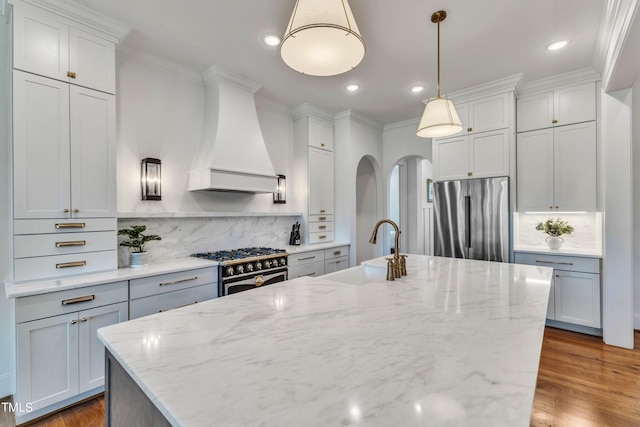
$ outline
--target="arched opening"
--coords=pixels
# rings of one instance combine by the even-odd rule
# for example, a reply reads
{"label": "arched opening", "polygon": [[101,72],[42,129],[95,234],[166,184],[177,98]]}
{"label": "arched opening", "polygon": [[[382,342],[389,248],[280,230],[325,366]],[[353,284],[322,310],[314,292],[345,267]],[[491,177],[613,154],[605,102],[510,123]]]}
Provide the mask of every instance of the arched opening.
{"label": "arched opening", "polygon": [[363,157],[358,164],[356,176],[356,266],[363,261],[377,257],[376,246],[368,243],[372,230],[378,219],[378,187],[376,181],[376,172],[374,166],[368,157]]}

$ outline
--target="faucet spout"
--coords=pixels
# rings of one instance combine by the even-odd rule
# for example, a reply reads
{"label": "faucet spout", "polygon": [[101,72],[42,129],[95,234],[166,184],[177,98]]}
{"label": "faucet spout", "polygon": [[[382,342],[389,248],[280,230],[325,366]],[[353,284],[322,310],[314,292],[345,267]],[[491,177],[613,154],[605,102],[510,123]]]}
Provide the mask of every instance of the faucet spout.
{"label": "faucet spout", "polygon": [[370,238],[368,243],[375,244],[377,240],[377,233],[379,228],[383,223],[387,223],[391,225],[394,229],[395,233],[395,244],[393,260],[394,268],[396,272],[396,277],[399,279],[401,270],[406,276],[406,268],[402,270],[400,267],[403,260],[400,259],[400,254],[399,241],[400,231],[398,225],[393,221],[389,219],[383,219],[378,221],[374,227],[371,238]]}

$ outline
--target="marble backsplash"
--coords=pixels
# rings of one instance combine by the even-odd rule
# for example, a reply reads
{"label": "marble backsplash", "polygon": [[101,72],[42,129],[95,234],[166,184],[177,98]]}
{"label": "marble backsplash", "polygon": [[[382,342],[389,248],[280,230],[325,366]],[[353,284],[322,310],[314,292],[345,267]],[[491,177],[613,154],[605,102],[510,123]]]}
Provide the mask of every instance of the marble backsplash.
{"label": "marble backsplash", "polygon": [[[118,219],[118,229],[128,228],[133,225],[147,225],[146,234],[158,234],[163,240],[149,242],[146,247],[149,252],[149,258],[151,262],[158,262],[166,259],[189,256],[193,253],[256,246],[280,247],[288,245],[289,235],[292,225],[300,217],[276,216],[257,216],[253,217],[244,217],[142,218]],[[128,248],[119,247],[119,267],[128,266]],[[123,239],[124,235],[118,238]]]}
{"label": "marble backsplash", "polygon": [[593,250],[601,250],[602,246],[602,214],[598,212],[593,212],[589,213],[563,213],[555,215],[551,214],[534,214],[514,213],[514,247],[546,247],[545,238],[548,236],[544,233],[535,229],[537,223],[546,221],[549,218],[560,218],[569,222],[574,228],[574,232],[569,235],[563,235],[562,238],[564,239],[563,248],[570,249]]}

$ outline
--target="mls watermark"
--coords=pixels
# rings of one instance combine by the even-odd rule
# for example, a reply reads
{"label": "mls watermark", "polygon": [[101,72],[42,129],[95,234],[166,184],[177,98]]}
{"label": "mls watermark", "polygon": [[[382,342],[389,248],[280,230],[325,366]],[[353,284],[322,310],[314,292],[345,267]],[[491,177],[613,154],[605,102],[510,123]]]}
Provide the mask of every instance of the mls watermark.
{"label": "mls watermark", "polygon": [[27,403],[15,402],[17,403],[7,402],[0,402],[1,407],[4,412],[20,413],[29,413],[33,411],[33,405],[31,402]]}

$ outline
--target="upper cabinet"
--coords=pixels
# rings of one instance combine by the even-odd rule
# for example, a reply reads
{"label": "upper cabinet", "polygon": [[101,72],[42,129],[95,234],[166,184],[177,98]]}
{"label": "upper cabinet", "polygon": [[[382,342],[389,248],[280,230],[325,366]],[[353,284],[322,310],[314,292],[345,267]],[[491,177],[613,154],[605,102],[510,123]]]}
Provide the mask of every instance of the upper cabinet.
{"label": "upper cabinet", "polygon": [[115,78],[115,44],[111,41],[90,32],[85,29],[71,26],[62,18],[55,14],[44,11],[15,7],[13,25],[14,44],[13,55],[13,68],[108,93],[114,94],[116,89]]}
{"label": "upper cabinet", "polygon": [[311,116],[307,118],[308,120],[308,144],[310,147],[314,147],[330,151],[334,151],[334,129],[333,124],[325,120],[324,120]]}
{"label": "upper cabinet", "polygon": [[463,128],[461,134],[472,134],[506,128],[510,126],[510,111],[509,94],[505,93],[494,96],[490,96],[465,103],[456,104],[456,110],[461,120]]}
{"label": "upper cabinet", "polygon": [[517,104],[517,132],[523,132],[596,120],[596,86],[595,81],[583,84],[565,87],[550,91],[519,96]]}

